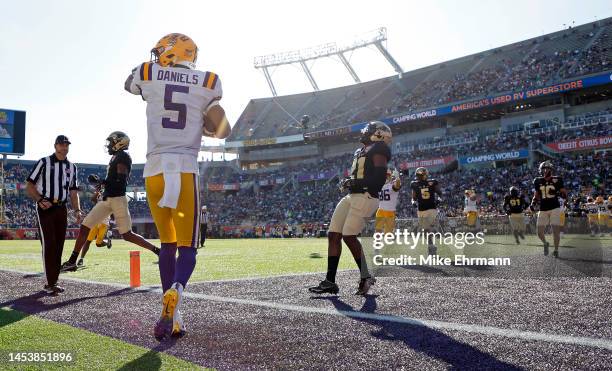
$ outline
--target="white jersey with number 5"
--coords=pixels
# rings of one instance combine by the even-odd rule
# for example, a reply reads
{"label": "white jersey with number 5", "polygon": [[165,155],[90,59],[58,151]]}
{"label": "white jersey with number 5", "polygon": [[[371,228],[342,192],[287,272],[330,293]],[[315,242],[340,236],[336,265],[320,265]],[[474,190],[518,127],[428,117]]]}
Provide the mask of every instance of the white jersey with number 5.
{"label": "white jersey with number 5", "polygon": [[147,103],[146,113],[147,117],[147,164],[145,168],[145,176],[151,176],[162,171],[161,154],[174,154],[181,155],[181,172],[197,172],[197,156],[200,150],[203,125],[203,115],[213,103],[221,99],[222,95],[222,89],[219,77],[214,73],[175,67],[163,67],[150,61],[142,64],[134,69],[131,77],[126,83],[125,89],[133,94],[140,95]]}
{"label": "white jersey with number 5", "polygon": [[393,181],[388,183],[384,184],[379,194],[379,209],[387,211],[396,211],[396,207],[398,202],[399,191],[395,191],[393,188]]}

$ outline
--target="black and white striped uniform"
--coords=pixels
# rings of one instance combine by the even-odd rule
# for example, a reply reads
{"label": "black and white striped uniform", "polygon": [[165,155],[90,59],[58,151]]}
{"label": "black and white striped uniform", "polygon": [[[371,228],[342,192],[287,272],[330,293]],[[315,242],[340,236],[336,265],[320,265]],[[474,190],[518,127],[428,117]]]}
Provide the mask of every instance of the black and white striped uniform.
{"label": "black and white striped uniform", "polygon": [[60,160],[53,154],[39,160],[35,165],[26,180],[33,184],[44,199],[52,203],[53,207],[44,210],[37,205],[37,210],[43,258],[43,266],[48,284],[52,286],[56,284],[60,273],[61,259],[67,226],[67,210],[65,205],[69,198],[70,191],[79,190],[77,166],[66,160]]}

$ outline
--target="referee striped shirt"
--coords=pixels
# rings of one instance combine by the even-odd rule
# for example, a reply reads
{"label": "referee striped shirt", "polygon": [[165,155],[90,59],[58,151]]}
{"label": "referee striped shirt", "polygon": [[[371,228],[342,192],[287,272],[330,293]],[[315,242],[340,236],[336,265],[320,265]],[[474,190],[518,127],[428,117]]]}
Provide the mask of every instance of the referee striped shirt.
{"label": "referee striped shirt", "polygon": [[35,185],[42,197],[54,203],[65,203],[68,198],[70,190],[79,190],[77,169],[76,165],[67,160],[59,160],[54,153],[52,155],[42,158],[37,162],[26,180]]}

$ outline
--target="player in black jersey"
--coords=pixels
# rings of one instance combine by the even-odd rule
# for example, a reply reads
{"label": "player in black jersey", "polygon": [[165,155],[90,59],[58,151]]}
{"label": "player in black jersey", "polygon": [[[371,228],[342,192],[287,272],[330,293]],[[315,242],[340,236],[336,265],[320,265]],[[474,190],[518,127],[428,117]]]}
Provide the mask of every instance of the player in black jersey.
{"label": "player in black jersey", "polygon": [[520,193],[519,188],[512,186],[509,191],[509,194],[505,195],[504,200],[503,208],[509,217],[510,224],[517,244],[521,244],[519,238],[524,239],[525,226],[524,219],[524,210],[528,207],[524,195]]}
{"label": "player in black jersey", "polygon": [[[117,228],[123,239],[153,252],[159,256],[159,248],[151,244],[141,236],[132,232],[132,224],[129,212],[126,191],[132,163],[131,157],[126,151],[129,146],[130,138],[124,133],[116,130],[106,138],[106,147],[108,152],[112,157],[108,165],[106,178],[101,181],[97,179],[101,190],[103,186],[102,200],[96,204],[84,219],[79,231],[71,257],[62,266],[62,271],[73,271],[77,269],[77,259],[91,229],[113,214]],[[92,176],[90,181],[96,182],[96,176]]]}
{"label": "player in black jersey", "polygon": [[378,208],[378,194],[386,182],[387,164],[392,156],[389,146],[392,136],[390,128],[380,121],[369,122],[361,132],[360,142],[364,145],[355,152],[350,177],[343,180],[340,185],[341,191],[348,190],[349,194],[341,199],[335,209],[329,226],[328,237],[328,266],[326,278],[315,287],[310,287],[309,291],[317,294],[326,293],[337,293],[339,289],[335,282],[336,273],[341,253],[342,239],[350,250],[360,270],[360,281],[356,294],[363,295],[367,294],[371,286],[375,283],[375,279],[370,275],[363,252],[362,247],[357,237],[363,229],[366,223],[365,218],[371,217]]}
{"label": "player in black jersey", "polygon": [[[428,255],[435,255],[437,251],[436,247],[433,243],[433,238],[429,233],[433,231],[433,227],[438,213],[437,208],[438,201],[441,201],[441,191],[437,180],[429,178],[427,168],[421,167],[416,170],[415,174],[416,180],[411,182],[410,187],[412,191],[412,204],[418,207],[417,215],[419,227],[423,232],[428,233],[427,238],[428,244]],[[438,200],[436,198],[437,194]]]}
{"label": "player in black jersey", "polygon": [[559,198],[567,199],[567,194],[561,177],[553,175],[554,167],[550,161],[544,161],[539,166],[539,171],[542,176],[535,178],[533,182],[534,194],[530,207],[533,210],[535,204],[540,203],[537,220],[537,228],[538,236],[544,245],[544,255],[548,255],[549,249],[549,244],[545,238],[545,229],[547,225],[551,225],[553,231],[554,249],[553,256],[558,257],[558,251],[560,239],[561,223],[561,212]]}

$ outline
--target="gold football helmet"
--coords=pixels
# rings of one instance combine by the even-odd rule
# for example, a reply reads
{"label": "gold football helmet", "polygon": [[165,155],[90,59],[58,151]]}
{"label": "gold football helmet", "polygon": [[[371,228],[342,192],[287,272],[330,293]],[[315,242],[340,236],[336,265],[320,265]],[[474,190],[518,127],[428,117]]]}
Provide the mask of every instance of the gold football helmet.
{"label": "gold football helmet", "polygon": [[184,34],[176,33],[171,33],[162,38],[151,51],[151,61],[152,61],[164,67],[180,65],[194,70],[197,58],[198,50],[197,46],[193,40]]}

